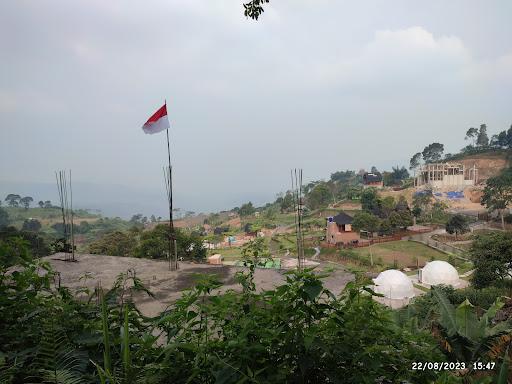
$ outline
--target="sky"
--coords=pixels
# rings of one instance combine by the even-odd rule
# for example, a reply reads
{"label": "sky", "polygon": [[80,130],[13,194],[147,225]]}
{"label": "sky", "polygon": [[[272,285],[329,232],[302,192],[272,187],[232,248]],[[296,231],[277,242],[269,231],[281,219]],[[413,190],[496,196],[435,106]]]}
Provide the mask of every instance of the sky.
{"label": "sky", "polygon": [[327,179],[333,171],[376,167],[381,170],[408,163],[411,156],[433,141],[444,143],[446,152],[455,152],[467,144],[463,139],[468,128],[485,122],[491,135],[512,125],[512,2],[485,0],[374,1],[271,0],[258,22],[244,18],[242,0],[156,0],[152,1],[104,0],[0,1],[0,197],[12,192],[57,201],[54,171],[72,168],[76,206],[101,209],[104,214],[127,217],[135,213],[165,215],[166,203],[162,169],[168,159],[165,134],[145,135],[140,126],[167,100],[169,117],[176,207],[197,212],[211,212],[238,206],[247,201],[262,205],[290,187],[289,169],[302,167],[305,181]]}

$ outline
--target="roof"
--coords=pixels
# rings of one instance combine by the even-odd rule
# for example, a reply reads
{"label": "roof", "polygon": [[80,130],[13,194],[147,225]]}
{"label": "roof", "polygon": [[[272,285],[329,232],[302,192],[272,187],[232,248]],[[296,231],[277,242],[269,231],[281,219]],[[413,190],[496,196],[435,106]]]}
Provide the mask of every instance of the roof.
{"label": "roof", "polygon": [[363,180],[365,183],[372,182],[381,182],[383,179],[381,172],[369,173],[368,172],[363,175]]}
{"label": "roof", "polygon": [[421,278],[423,283],[431,285],[445,284],[446,285],[457,285],[459,282],[459,276],[457,271],[452,265],[445,261],[440,260],[436,260],[426,264],[422,271]]}
{"label": "roof", "polygon": [[387,270],[382,272],[374,280],[374,291],[383,294],[386,298],[395,299],[402,299],[414,297],[414,287],[409,277],[399,270]]}
{"label": "roof", "polygon": [[338,224],[338,225],[342,225],[351,224],[353,220],[353,218],[345,213],[344,212],[340,212],[339,214],[333,217],[332,216],[332,221]]}

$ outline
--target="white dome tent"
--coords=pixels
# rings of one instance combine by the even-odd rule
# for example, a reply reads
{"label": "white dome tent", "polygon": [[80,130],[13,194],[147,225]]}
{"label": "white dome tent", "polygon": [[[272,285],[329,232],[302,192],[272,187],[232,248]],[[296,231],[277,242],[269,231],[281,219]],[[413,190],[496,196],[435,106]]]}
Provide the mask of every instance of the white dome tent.
{"label": "white dome tent", "polygon": [[432,286],[442,284],[447,285],[451,285],[455,287],[460,285],[460,279],[457,271],[452,265],[445,261],[436,260],[426,264],[425,267],[420,270],[419,275],[419,281],[423,284],[427,284]]}
{"label": "white dome tent", "polygon": [[382,294],[388,299],[397,300],[409,299],[415,296],[414,289],[412,282],[407,275],[400,271],[391,269],[393,270],[387,270],[382,272],[373,280],[375,284],[374,289],[375,292]]}

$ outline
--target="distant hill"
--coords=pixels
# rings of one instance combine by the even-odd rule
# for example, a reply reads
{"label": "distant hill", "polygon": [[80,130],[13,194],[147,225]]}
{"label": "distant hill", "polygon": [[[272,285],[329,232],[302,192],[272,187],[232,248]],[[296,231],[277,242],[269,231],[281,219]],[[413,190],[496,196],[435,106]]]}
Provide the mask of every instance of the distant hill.
{"label": "distant hill", "polygon": [[462,163],[467,168],[472,168],[474,165],[478,170],[478,177],[480,182],[484,181],[491,177],[498,175],[501,171],[503,169],[510,166],[510,152],[503,150],[492,150],[484,152],[466,155],[461,154],[449,161],[456,161]]}

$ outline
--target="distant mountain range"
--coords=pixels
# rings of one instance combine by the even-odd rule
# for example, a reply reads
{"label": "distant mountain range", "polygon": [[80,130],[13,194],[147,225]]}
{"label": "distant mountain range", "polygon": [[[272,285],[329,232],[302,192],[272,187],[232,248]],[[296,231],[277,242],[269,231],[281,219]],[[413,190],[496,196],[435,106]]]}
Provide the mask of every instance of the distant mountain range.
{"label": "distant mountain range", "polygon": [[[157,216],[168,217],[167,202],[163,184],[161,191],[142,187],[138,187],[78,182],[73,182],[73,191],[74,207],[95,211],[99,211],[105,216],[117,216],[127,219],[138,212],[148,216],[153,214]],[[175,193],[175,206],[183,211],[208,212],[227,210],[251,199],[242,196],[239,200],[236,196],[224,196],[219,199],[214,200],[202,191],[198,191],[194,195],[190,194],[184,195],[179,193]],[[0,180],[0,198],[5,206],[4,198],[7,194],[14,193],[24,196],[30,196],[34,198],[34,202],[32,206],[36,206],[38,201],[51,200],[54,205],[59,205],[58,194],[56,184],[52,183],[30,182],[23,182]],[[269,196],[262,196],[252,201],[256,204],[263,203],[269,200]]]}

